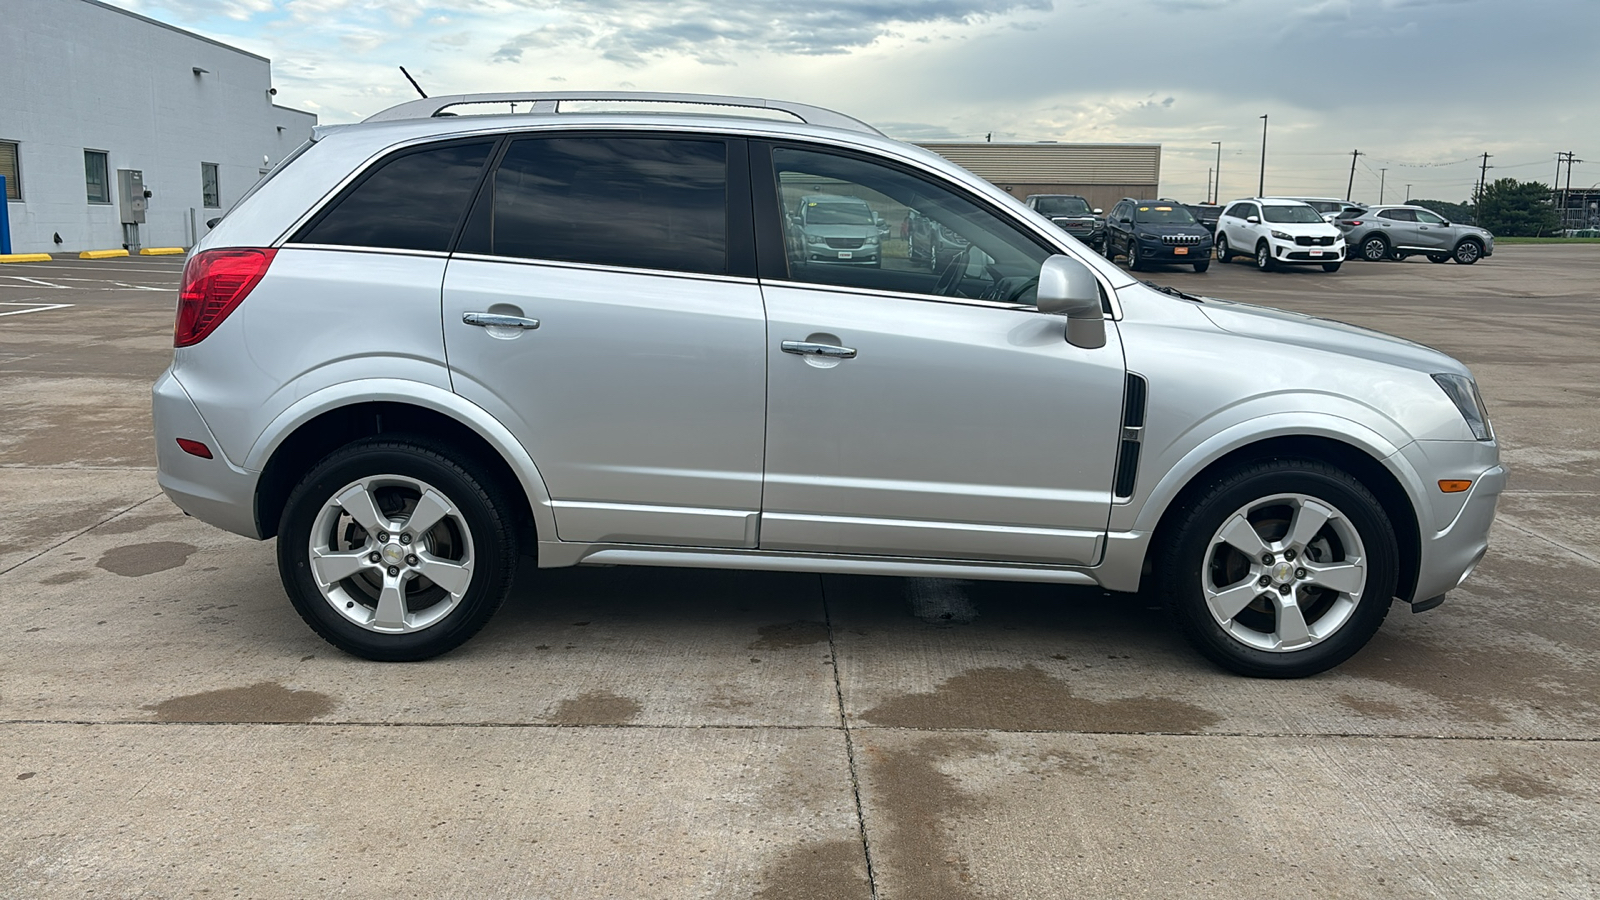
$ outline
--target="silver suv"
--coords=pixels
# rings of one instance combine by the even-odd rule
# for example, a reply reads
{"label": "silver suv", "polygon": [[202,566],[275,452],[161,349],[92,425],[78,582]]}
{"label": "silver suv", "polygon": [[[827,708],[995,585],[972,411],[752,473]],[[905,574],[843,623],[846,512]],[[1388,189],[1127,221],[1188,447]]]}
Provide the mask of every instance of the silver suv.
{"label": "silver suv", "polygon": [[1402,260],[1412,254],[1424,254],[1432,263],[1443,263],[1453,259],[1460,265],[1472,265],[1482,258],[1492,255],[1494,248],[1493,234],[1484,228],[1452,223],[1425,207],[1406,205],[1384,205],[1350,210],[1340,214],[1334,223],[1345,235],[1354,257],[1369,261]]}
{"label": "silver suv", "polygon": [[[160,485],[185,512],[243,536],[276,539],[282,586],[307,624],[337,647],[372,660],[417,660],[450,650],[477,632],[506,597],[521,557],[543,568],[583,564],[706,567],[1049,582],[1164,594],[1186,638],[1215,662],[1250,676],[1304,676],[1340,663],[1369,641],[1396,598],[1425,610],[1463,580],[1481,558],[1505,472],[1472,376],[1459,362],[1423,346],[1305,316],[1150,289],[978,176],[840,114],[798,104],[724,97],[618,94],[496,94],[414,100],[353,126],[325,127],[237,205],[189,257],[178,303],[173,364],[153,387]],[[963,247],[929,272],[896,249],[876,268],[810,258],[787,211],[821,185],[827,195],[860,197],[889,226],[923,220],[960,236]]]}

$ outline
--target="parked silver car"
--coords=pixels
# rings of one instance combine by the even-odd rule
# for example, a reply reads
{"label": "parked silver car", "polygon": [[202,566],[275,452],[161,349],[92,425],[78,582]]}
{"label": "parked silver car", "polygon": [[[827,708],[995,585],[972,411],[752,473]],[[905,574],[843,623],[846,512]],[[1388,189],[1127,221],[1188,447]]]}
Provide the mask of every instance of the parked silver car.
{"label": "parked silver car", "polygon": [[[582,564],[709,567],[1052,582],[1132,592],[1153,583],[1191,643],[1217,663],[1250,676],[1303,676],[1340,663],[1368,642],[1396,597],[1418,611],[1436,605],[1480,560],[1506,471],[1471,373],[1452,358],[1413,343],[1301,315],[1160,291],[1137,282],[981,178],[838,113],[794,103],[722,97],[574,93],[472,95],[411,101],[354,126],[323,127],[221,220],[188,260],[178,303],[173,363],[153,387],[160,485],[186,513],[250,538],[276,538],[282,586],[307,624],[340,649],[376,660],[416,660],[448,651],[479,631],[506,596],[520,557],[547,568]],[[931,272],[911,266],[854,267],[791,256],[787,199],[818,190],[865,200],[886,222],[930,221],[967,244]],[[692,104],[688,116],[625,111],[628,101]],[[567,99],[616,101],[616,112],[562,113]],[[740,114],[751,106],[793,115],[793,124]],[[503,114],[510,101],[532,104],[532,113]]]}
{"label": "parked silver car", "polygon": [[1343,232],[1355,258],[1371,261],[1390,259],[1401,260],[1412,254],[1423,254],[1433,263],[1443,263],[1453,259],[1460,265],[1470,265],[1493,254],[1494,246],[1493,234],[1484,228],[1453,223],[1425,207],[1406,205],[1382,205],[1343,212],[1333,223]]}

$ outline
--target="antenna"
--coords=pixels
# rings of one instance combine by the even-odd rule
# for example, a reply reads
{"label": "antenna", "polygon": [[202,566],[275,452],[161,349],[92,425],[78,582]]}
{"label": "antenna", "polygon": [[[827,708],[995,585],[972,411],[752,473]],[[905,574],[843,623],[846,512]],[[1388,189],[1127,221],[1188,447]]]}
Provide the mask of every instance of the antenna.
{"label": "antenna", "polygon": [[407,71],[404,66],[398,66],[401,72],[423,99],[427,99],[428,95],[423,90]]}

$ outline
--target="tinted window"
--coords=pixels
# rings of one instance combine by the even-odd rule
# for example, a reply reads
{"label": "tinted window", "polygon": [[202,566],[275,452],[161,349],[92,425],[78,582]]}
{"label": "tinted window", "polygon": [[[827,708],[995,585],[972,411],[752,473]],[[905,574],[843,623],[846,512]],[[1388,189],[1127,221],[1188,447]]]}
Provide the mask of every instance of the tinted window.
{"label": "tinted window", "polygon": [[1244,218],[1248,216],[1247,204],[1241,203],[1236,203],[1229,207],[1224,214],[1230,217],[1239,218]]}
{"label": "tinted window", "polygon": [[1442,225],[1447,223],[1442,217],[1428,211],[1422,210],[1412,210],[1416,220],[1423,223],[1437,225]]}
{"label": "tinted window", "polygon": [[1404,221],[1406,222],[1415,221],[1415,216],[1411,210],[1403,209],[1392,209],[1380,212],[1379,217],[1397,221]]}
{"label": "tinted window", "polygon": [[1090,215],[1091,211],[1086,201],[1079,197],[1074,196],[1042,197],[1036,200],[1036,210],[1047,216],[1077,216]]}
{"label": "tinted window", "polygon": [[1312,207],[1301,205],[1294,206],[1280,205],[1263,205],[1264,221],[1276,223],[1322,223],[1326,221]]}
{"label": "tinted window", "polygon": [[382,163],[293,240],[306,243],[433,251],[446,251],[477,184],[493,142],[451,145],[407,153]]}
{"label": "tinted window", "polygon": [[[995,213],[947,187],[898,168],[860,158],[798,148],[778,147],[771,153],[777,177],[787,276],[795,281],[905,293],[934,294],[942,278],[946,281],[944,296],[1032,304],[1032,285],[1050,251]],[[827,224],[818,221],[816,213],[827,207]]]}
{"label": "tinted window", "polygon": [[1320,213],[1330,213],[1339,211],[1343,204],[1337,201],[1314,201],[1307,201],[1310,206]]}
{"label": "tinted window", "polygon": [[493,178],[493,223],[489,240],[491,254],[506,256],[714,274],[728,273],[727,149],[724,141],[622,137],[556,137],[521,140],[511,145]]}

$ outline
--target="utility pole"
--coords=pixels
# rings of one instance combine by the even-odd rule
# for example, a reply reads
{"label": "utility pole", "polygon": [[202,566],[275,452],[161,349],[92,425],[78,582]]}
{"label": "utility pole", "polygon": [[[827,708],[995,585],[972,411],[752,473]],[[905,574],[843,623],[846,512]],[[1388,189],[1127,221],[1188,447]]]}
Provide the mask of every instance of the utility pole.
{"label": "utility pole", "polygon": [[1482,220],[1481,211],[1481,204],[1483,195],[1486,190],[1486,174],[1489,167],[1488,160],[1493,157],[1486,151],[1482,156],[1482,162],[1479,185],[1476,193],[1474,217],[1477,223],[1481,225]]}
{"label": "utility pole", "polygon": [[1352,162],[1350,171],[1349,182],[1347,186],[1347,192],[1346,201],[1350,202],[1353,192],[1353,181],[1358,157],[1363,154],[1358,150],[1352,150]]}
{"label": "utility pole", "polygon": [[1217,148],[1214,190],[1210,201],[1215,204],[1220,202],[1220,160],[1222,145],[1222,141],[1214,141],[1212,142]]}
{"label": "utility pole", "polygon": [[1567,209],[1569,201],[1572,170],[1572,164],[1585,162],[1573,158],[1573,154],[1570,150],[1567,154],[1568,159],[1566,184],[1562,191],[1560,211],[1560,228],[1564,230],[1567,226]]}
{"label": "utility pole", "polygon": [[1380,206],[1383,202],[1387,168],[1380,168]]}
{"label": "utility pole", "polygon": [[1267,137],[1268,115],[1264,114],[1260,117],[1263,121],[1263,131],[1260,172],[1260,178],[1258,186],[1258,196],[1264,195],[1264,185],[1265,157],[1267,145]]}
{"label": "utility pole", "polygon": [[1410,199],[1410,195],[1412,184],[1407,182],[1406,187],[1406,202],[1409,203]]}
{"label": "utility pole", "polygon": [[1212,183],[1212,178],[1213,170],[1208,166],[1208,178],[1205,198],[1207,203],[1211,203]]}

